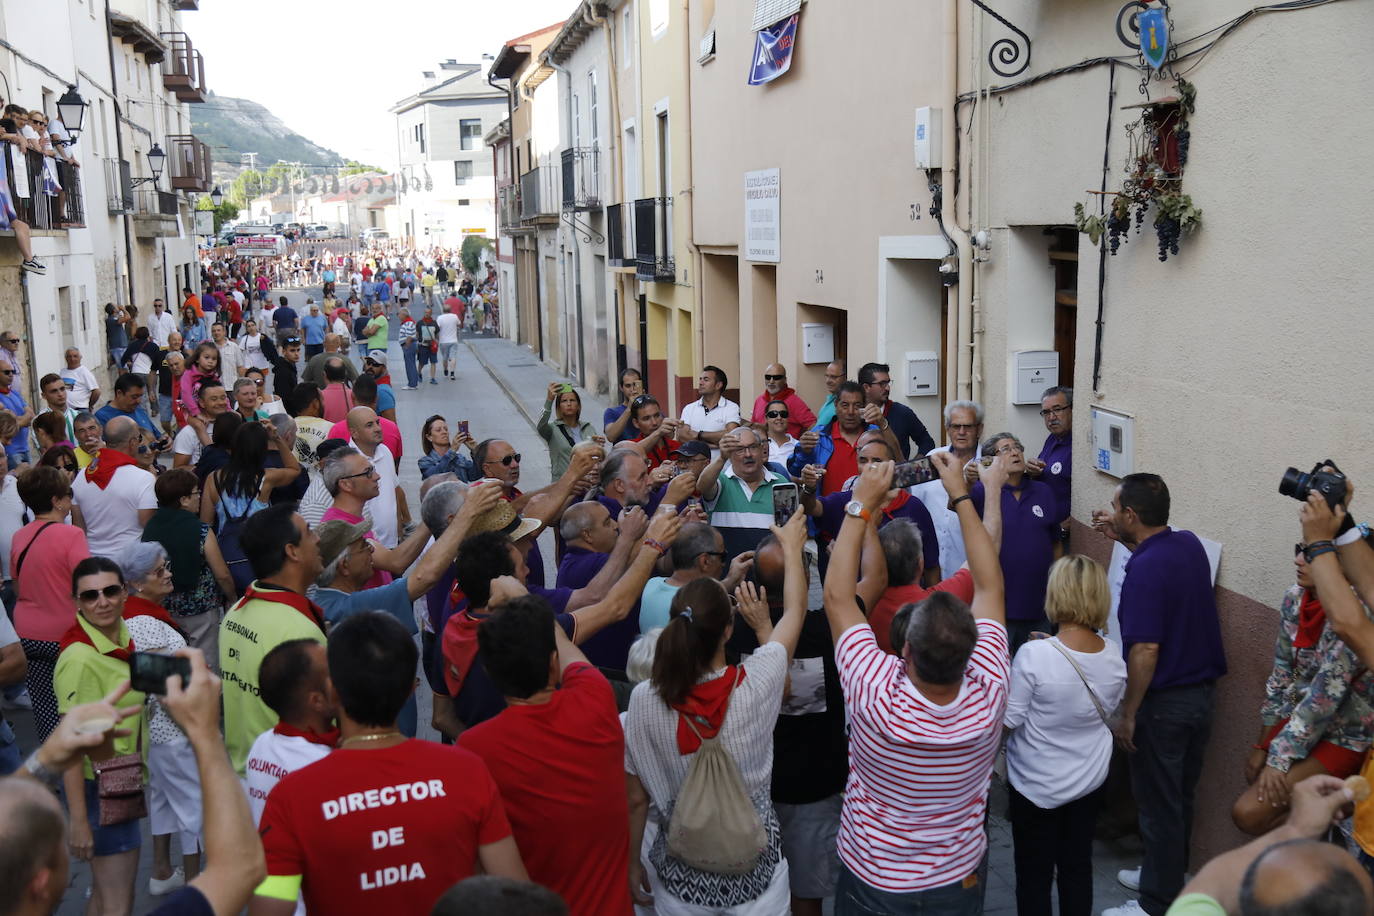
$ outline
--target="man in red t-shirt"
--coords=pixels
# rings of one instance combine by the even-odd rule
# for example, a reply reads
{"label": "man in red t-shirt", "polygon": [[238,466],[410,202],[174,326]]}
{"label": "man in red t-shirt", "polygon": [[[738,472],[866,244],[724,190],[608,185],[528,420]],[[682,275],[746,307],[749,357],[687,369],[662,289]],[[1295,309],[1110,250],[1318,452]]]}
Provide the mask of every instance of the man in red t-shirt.
{"label": "man in red t-shirt", "polygon": [[403,737],[395,721],[413,688],[418,651],[402,623],[385,613],[370,611],[351,615],[332,629],[327,650],[331,681],[339,702],[340,739],[337,750],[319,761],[285,776],[270,793],[259,827],[269,875],[256,890],[251,911],[266,916],[290,916],[300,892],[308,911],[319,913],[426,913],[449,887],[478,871],[523,880],[527,878],[499,793],[486,764],[469,750]]}
{"label": "man in red t-shirt", "polygon": [[[867,616],[879,647],[890,654],[899,655],[901,640],[894,644],[891,635],[893,621],[902,607],[919,602],[934,592],[949,592],[968,605],[973,601],[973,577],[966,562],[953,575],[928,589],[920,583],[924,567],[922,535],[915,522],[909,519],[895,519],[879,529],[878,534],[888,568],[888,586]],[[994,538],[994,546],[998,546],[999,536]]]}
{"label": "man in red t-shirt", "polygon": [[670,454],[679,447],[680,443],[671,437],[680,422],[674,419],[665,419],[658,401],[653,396],[645,394],[635,398],[630,407],[632,424],[639,433],[635,440],[643,450],[650,472],[669,459]]}
{"label": "man in red t-shirt", "polygon": [[623,778],[624,740],[611,685],[555,623],[554,614],[544,598],[527,595],[504,602],[478,629],[479,654],[487,675],[505,697],[506,707],[500,714],[463,732],[457,744],[483,758],[496,781],[530,880],[558,892],[574,916],[629,916],[632,907],[628,887],[628,810]]}

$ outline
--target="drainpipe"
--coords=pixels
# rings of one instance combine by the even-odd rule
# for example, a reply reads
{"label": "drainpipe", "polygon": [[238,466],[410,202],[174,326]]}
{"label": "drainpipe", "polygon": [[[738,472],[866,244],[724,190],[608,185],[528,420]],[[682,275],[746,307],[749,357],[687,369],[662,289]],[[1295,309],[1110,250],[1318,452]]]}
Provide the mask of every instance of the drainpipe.
{"label": "drainpipe", "polygon": [[[705,365],[704,313],[703,256],[694,239],[694,170],[691,126],[692,122],[692,108],[691,91],[693,67],[696,58],[692,51],[690,33],[690,0],[682,0],[682,29],[684,50],[682,59],[686,68],[686,80],[685,103],[687,131],[686,138],[687,183],[684,192],[686,199],[686,243],[692,264],[697,273],[698,279],[692,293],[693,313],[697,340],[694,350],[693,378],[697,373],[696,365]],[[677,390],[672,386],[674,397]]]}
{"label": "drainpipe", "polygon": [[[958,94],[958,22],[959,0],[946,0],[944,22],[945,83],[948,102],[942,110],[942,155],[945,165],[942,171],[942,183],[947,192],[946,205],[952,217],[945,225],[955,245],[959,275],[958,283],[947,290],[947,308],[950,314],[957,313],[956,333],[947,339],[946,364],[946,383],[952,382],[957,399],[970,399],[972,395],[972,369],[974,349],[973,322],[973,289],[974,283],[968,226],[960,226],[958,216],[958,202],[953,192],[960,167],[956,151],[958,126],[954,101]],[[972,181],[966,181],[962,190],[967,196],[972,194]]]}
{"label": "drainpipe", "polygon": [[[118,156],[121,162],[125,161],[125,156],[121,123],[123,118],[119,101],[118,86],[114,49],[114,39],[110,26],[110,0],[105,1],[106,40],[111,80],[111,102],[116,124],[115,136]],[[121,217],[126,255],[126,275],[130,304],[136,303],[133,252],[128,213],[122,213]],[[119,188],[122,197],[123,186]]]}
{"label": "drainpipe", "polygon": [[[597,16],[593,22],[601,24],[606,43],[609,78],[611,114],[609,121],[610,129],[607,135],[611,153],[611,179],[614,196],[620,197],[623,187],[623,147],[618,141],[621,124],[619,93],[619,68],[615,54],[615,41],[612,24],[605,17]],[[625,296],[620,272],[610,272],[615,284],[613,300],[615,312],[615,371],[611,373],[611,378],[618,379],[625,339],[624,318]],[[621,228],[622,248],[624,244],[624,213],[622,200],[622,224]],[[603,199],[609,199],[610,193],[603,195]]]}
{"label": "drainpipe", "polygon": [[[567,223],[573,246],[574,266],[574,289],[571,295],[575,304],[576,328],[577,370],[576,378],[581,385],[585,386],[585,347],[583,317],[582,276],[582,260],[577,228],[570,219],[564,219],[560,200],[560,225]],[[572,75],[567,68],[554,62],[551,56],[546,53],[545,61],[554,71],[562,75],[565,81],[567,122],[570,137],[573,131],[572,96],[573,92]],[[568,147],[573,150],[574,178],[576,178],[577,165],[575,147]],[[559,167],[561,175],[561,150]]]}

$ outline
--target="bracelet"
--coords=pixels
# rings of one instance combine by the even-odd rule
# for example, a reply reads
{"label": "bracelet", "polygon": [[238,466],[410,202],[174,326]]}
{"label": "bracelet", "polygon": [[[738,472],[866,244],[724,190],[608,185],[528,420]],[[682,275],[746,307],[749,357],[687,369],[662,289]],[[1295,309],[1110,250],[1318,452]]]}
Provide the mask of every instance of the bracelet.
{"label": "bracelet", "polygon": [[1318,546],[1314,548],[1310,545],[1304,549],[1304,556],[1309,564],[1316,558],[1322,555],[1336,553],[1336,547],[1329,541],[1323,542],[1324,546]]}
{"label": "bracelet", "polygon": [[971,500],[972,498],[970,494],[966,493],[949,501],[948,508],[951,511],[955,511],[958,504],[966,500]]}
{"label": "bracelet", "polygon": [[1335,538],[1334,542],[1337,547],[1343,547],[1354,543],[1363,538],[1367,538],[1369,534],[1369,525],[1362,523],[1354,525],[1344,533]]}
{"label": "bracelet", "polygon": [[36,750],[26,760],[23,766],[26,771],[37,780],[44,783],[53,788],[61,786],[63,773],[59,770],[49,769],[39,758]]}
{"label": "bracelet", "polygon": [[651,547],[658,552],[661,557],[666,554],[669,548],[667,546],[655,539],[649,538],[645,538],[642,543],[645,546]]}

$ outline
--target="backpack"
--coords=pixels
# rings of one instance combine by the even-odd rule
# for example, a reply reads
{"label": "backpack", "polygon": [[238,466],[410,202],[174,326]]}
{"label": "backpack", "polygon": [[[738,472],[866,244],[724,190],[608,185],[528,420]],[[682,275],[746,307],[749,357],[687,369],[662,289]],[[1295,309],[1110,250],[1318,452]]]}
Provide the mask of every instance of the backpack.
{"label": "backpack", "polygon": [[[242,529],[246,520],[252,513],[253,500],[251,497],[243,514],[239,516],[231,515],[226,505],[225,522],[216,535],[222,557],[234,581],[236,590],[241,594],[255,579],[250,563],[243,549],[241,542]],[[221,493],[221,501],[226,497]]]}
{"label": "backpack", "polygon": [[[678,794],[668,826],[667,847],[669,853],[691,867],[706,872],[730,875],[744,875],[754,868],[767,845],[764,827],[745,789],[737,764],[720,743],[720,733],[709,739],[702,738],[691,718],[684,716],[683,720],[702,743],[690,763],[686,777]],[[744,670],[739,668],[731,692],[737,687]]]}

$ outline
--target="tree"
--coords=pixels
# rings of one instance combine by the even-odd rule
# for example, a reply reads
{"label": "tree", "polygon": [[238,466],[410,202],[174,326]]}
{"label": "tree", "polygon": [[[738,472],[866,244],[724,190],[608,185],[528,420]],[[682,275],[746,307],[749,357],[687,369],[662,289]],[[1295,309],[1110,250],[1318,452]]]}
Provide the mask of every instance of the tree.
{"label": "tree", "polygon": [[241,209],[246,209],[252,200],[263,193],[265,184],[263,173],[253,169],[245,169],[232,181],[225,200],[231,202]]}
{"label": "tree", "polygon": [[341,168],[340,176],[347,176],[370,172],[380,172],[383,170],[378,167],[364,164],[355,160],[346,160],[345,165]]}
{"label": "tree", "polygon": [[239,213],[239,207],[226,198],[218,208],[214,206],[209,196],[202,196],[197,201],[196,210],[215,212],[213,224],[215,234],[219,233],[223,224],[235,220]]}
{"label": "tree", "polygon": [[474,277],[479,274],[481,259],[481,253],[492,248],[492,241],[484,236],[466,236],[463,240],[460,251],[460,258],[467,272]]}

